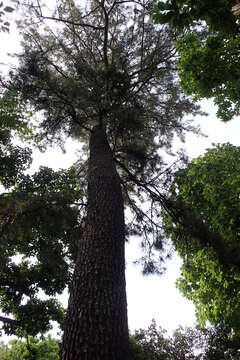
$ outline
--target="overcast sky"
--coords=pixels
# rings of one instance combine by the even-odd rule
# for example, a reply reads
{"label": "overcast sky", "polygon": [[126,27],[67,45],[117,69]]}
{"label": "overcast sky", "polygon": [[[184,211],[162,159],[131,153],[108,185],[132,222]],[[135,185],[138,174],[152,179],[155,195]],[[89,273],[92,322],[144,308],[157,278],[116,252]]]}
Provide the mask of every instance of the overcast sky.
{"label": "overcast sky", "polygon": [[[139,253],[139,248],[134,240],[126,246],[127,260],[127,268],[126,272],[127,280],[128,311],[129,317],[129,326],[131,330],[139,328],[146,328],[154,317],[158,324],[169,331],[175,330],[179,325],[187,325],[192,326],[195,320],[194,313],[194,307],[190,302],[183,298],[175,287],[175,281],[180,272],[180,260],[175,256],[168,264],[166,273],[162,276],[151,276],[143,277],[139,267],[133,265],[133,261],[137,258],[137,253]],[[229,142],[235,145],[240,145],[240,120],[236,119],[226,124],[222,123],[216,119],[214,105],[209,101],[204,101],[201,108],[209,113],[208,117],[195,118],[196,124],[200,124],[203,131],[209,137],[205,138],[201,138],[191,135],[187,135],[185,145],[188,155],[192,158],[204,153],[205,149],[211,147],[211,143],[220,143]],[[34,151],[34,171],[40,165],[49,166],[55,169],[70,166],[77,158],[77,151],[78,147],[77,143],[69,140],[66,145],[67,153],[63,154],[59,149],[55,148],[44,154]],[[13,27],[10,34],[0,33],[1,52],[0,55],[0,70],[3,71],[6,67],[3,63],[9,63],[10,59],[6,57],[7,52],[17,52],[19,49],[19,42],[16,32]],[[63,303],[67,303],[66,297]]]}

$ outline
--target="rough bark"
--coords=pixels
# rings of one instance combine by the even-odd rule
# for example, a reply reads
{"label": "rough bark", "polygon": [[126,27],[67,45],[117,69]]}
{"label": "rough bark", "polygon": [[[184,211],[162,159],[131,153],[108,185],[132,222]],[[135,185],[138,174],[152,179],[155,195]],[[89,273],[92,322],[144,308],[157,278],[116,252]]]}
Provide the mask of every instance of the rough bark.
{"label": "rough bark", "polygon": [[129,360],[128,343],[127,309],[125,283],[124,227],[124,216],[123,199],[118,175],[114,163],[111,151],[104,132],[100,127],[95,127],[90,140],[90,154],[88,174],[88,209],[83,239],[81,239],[70,295],[67,318],[65,326],[61,358],[63,360]]}

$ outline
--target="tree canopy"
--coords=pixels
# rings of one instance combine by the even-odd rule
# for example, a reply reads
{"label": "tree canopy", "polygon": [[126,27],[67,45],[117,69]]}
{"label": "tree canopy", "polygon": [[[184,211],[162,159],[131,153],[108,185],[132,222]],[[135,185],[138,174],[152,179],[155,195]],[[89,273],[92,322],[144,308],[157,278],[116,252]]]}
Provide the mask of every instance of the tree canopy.
{"label": "tree canopy", "polygon": [[[36,338],[30,337],[26,341],[20,340],[10,340],[8,344],[4,344],[0,345],[0,360],[60,360],[59,353],[59,343],[54,339],[48,336],[48,338],[40,340]],[[2,350],[2,356],[1,354]]]}
{"label": "tree canopy", "polygon": [[194,360],[234,360],[238,358],[239,354],[239,339],[233,336],[230,328],[222,325],[215,327],[209,327],[203,330],[200,330],[196,328],[184,328],[180,327],[174,331],[171,336],[167,335],[166,331],[161,328],[156,326],[156,322],[153,320],[150,326],[146,330],[140,329],[135,331],[130,340],[132,356],[132,360],[177,360],[181,359]]}
{"label": "tree canopy", "polygon": [[174,221],[169,215],[165,217],[165,230],[167,235],[171,237],[175,247],[183,261],[181,276],[178,280],[178,287],[185,296],[193,301],[196,307],[198,321],[203,326],[208,319],[212,324],[226,323],[236,331],[239,331],[240,320],[239,313],[240,270],[239,247],[239,195],[240,187],[239,178],[240,148],[227,143],[223,145],[218,145],[208,150],[205,155],[192,160],[186,168],[177,172],[171,188],[171,194],[170,199],[175,203],[176,211],[179,215],[179,222]]}
{"label": "tree canopy", "polygon": [[3,187],[0,196],[1,207],[0,216],[1,249],[0,262],[0,303],[1,311],[14,317],[1,316],[0,320],[6,333],[13,333],[23,336],[27,334],[35,335],[40,332],[44,332],[51,327],[50,320],[55,320],[62,324],[64,316],[64,312],[61,305],[54,296],[61,293],[70,281],[74,261],[76,254],[76,239],[80,236],[81,220],[80,211],[84,195],[80,189],[75,169],[54,171],[45,167],[40,168],[38,172],[32,175],[26,175],[25,171],[31,164],[31,152],[29,148],[23,148],[13,143],[13,137],[20,136],[26,139],[32,134],[27,124],[29,116],[23,110],[16,96],[11,93],[5,92],[0,100],[0,162],[1,166],[0,175],[0,182]]}
{"label": "tree canopy", "polygon": [[[195,328],[184,328],[180,327],[174,331],[171,336],[167,335],[166,331],[156,325],[154,319],[148,328],[136,330],[130,337],[131,360],[178,360],[184,358],[190,360],[233,360],[237,359],[239,352],[239,345],[232,336],[229,328],[221,326],[213,328],[208,328],[203,331]],[[60,342],[49,336],[47,338],[41,339],[30,337],[26,340],[11,340],[6,344],[0,344],[0,360],[59,360],[59,348]]]}
{"label": "tree canopy", "polygon": [[235,0],[229,1],[181,1],[170,0],[165,2],[161,1],[156,4],[154,18],[156,22],[167,23],[176,30],[176,46],[179,56],[178,67],[181,80],[181,84],[186,94],[191,95],[196,99],[207,98],[213,98],[218,108],[217,114],[220,119],[224,121],[231,120],[233,116],[239,115],[239,49],[240,42],[239,31],[239,24],[232,11],[232,7],[236,2]]}
{"label": "tree canopy", "polygon": [[[62,1],[50,15],[45,7],[38,7],[25,6],[19,29],[24,38],[23,51],[19,56],[20,66],[16,71],[11,71],[8,85],[21,92],[21,100],[45,115],[38,119],[38,136],[44,142],[62,142],[65,135],[74,137],[87,144],[92,126],[99,121],[103,122],[120,176],[126,205],[131,209],[133,216],[128,225],[128,233],[141,234],[146,252],[143,261],[146,269],[154,268],[154,262],[148,261],[149,244],[160,242],[161,230],[154,221],[149,221],[150,217],[159,215],[160,209],[157,205],[161,197],[160,193],[167,176],[164,171],[167,167],[158,150],[170,152],[172,141],[175,133],[182,138],[186,131],[197,131],[184,116],[200,113],[199,108],[185,97],[180,89],[176,71],[176,59],[172,34],[166,26],[158,30],[151,22],[152,5],[150,1],[129,5],[124,2],[113,2],[112,6],[107,2],[90,2],[89,7],[84,10],[73,2]],[[141,201],[150,197],[156,206],[143,211],[140,205]],[[37,23],[31,24],[34,17]]]}
{"label": "tree canopy", "polygon": [[0,98],[0,174],[1,183],[5,188],[9,188],[14,185],[26,169],[30,166],[31,160],[31,152],[29,148],[22,148],[19,146],[13,144],[13,137],[17,135],[26,139],[30,134],[30,128],[28,125],[28,114],[24,112],[18,100],[16,93],[4,92]]}

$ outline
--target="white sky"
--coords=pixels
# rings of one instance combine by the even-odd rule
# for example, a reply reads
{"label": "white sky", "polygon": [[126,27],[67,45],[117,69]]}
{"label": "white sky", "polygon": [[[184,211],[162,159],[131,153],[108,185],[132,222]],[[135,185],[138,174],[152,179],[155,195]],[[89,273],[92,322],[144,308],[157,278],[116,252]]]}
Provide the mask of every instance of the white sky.
{"label": "white sky", "polygon": [[[132,263],[137,257],[139,249],[134,241],[126,246],[126,253],[127,269],[126,269],[129,325],[131,330],[148,327],[154,317],[158,324],[169,331],[176,329],[180,325],[187,326],[193,326],[195,319],[193,306],[190,302],[183,298],[175,287],[175,281],[180,272],[180,260],[176,255],[168,264],[166,274],[162,276],[152,276],[142,277],[140,268]],[[201,108],[209,113],[209,117],[196,118],[195,122],[201,125],[203,132],[208,135],[208,138],[199,138],[190,134],[186,138],[185,147],[190,157],[195,157],[203,153],[206,148],[210,147],[212,143],[220,143],[229,142],[235,145],[240,145],[240,120],[236,119],[226,124],[222,123],[216,119],[214,105],[209,101],[204,101]],[[78,144],[69,140],[66,145],[67,153],[65,154],[55,148],[51,149],[46,153],[40,153],[34,150],[34,161],[33,166],[35,170],[40,164],[56,169],[70,166],[77,158],[76,152],[78,148]],[[0,62],[9,62],[6,57],[6,52],[17,52],[19,48],[16,31],[13,27],[10,34],[0,33],[0,41],[1,45]],[[0,70],[4,72],[4,65],[0,64]]]}

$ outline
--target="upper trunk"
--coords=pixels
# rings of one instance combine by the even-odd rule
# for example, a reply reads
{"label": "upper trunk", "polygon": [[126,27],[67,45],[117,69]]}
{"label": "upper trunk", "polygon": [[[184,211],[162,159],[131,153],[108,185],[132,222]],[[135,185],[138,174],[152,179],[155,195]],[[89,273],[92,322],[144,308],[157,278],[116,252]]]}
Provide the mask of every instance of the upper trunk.
{"label": "upper trunk", "polygon": [[120,180],[115,167],[111,151],[104,132],[100,127],[95,127],[90,140],[90,154],[88,176],[88,209],[84,234],[79,245],[79,251],[71,288],[61,356],[62,360],[128,360],[128,338],[127,309],[125,283],[124,229],[124,211]]}

